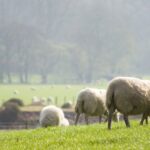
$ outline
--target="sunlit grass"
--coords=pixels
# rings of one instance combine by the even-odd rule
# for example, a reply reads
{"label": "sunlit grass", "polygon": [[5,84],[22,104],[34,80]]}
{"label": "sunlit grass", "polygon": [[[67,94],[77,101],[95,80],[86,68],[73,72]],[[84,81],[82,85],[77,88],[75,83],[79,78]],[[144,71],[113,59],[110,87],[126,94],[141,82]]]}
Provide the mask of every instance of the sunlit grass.
{"label": "sunlit grass", "polygon": [[96,124],[87,126],[83,125],[81,126],[59,127],[49,128],[43,129],[45,128],[40,128],[32,130],[14,131],[1,131],[0,134],[0,149],[3,150],[9,150],[13,149],[20,150],[27,150],[25,149],[31,150],[35,149],[36,150],[42,150],[40,149],[47,150],[51,150],[55,149],[60,150],[86,150],[109,149],[123,150],[121,149],[132,150],[140,150],[138,149],[149,150],[150,148],[150,126],[145,125],[140,127],[138,121],[133,121],[131,122],[132,126],[131,128],[126,128],[123,122],[117,123],[113,123],[113,126],[111,131],[107,130],[107,124],[105,123],[100,124],[102,125]]}

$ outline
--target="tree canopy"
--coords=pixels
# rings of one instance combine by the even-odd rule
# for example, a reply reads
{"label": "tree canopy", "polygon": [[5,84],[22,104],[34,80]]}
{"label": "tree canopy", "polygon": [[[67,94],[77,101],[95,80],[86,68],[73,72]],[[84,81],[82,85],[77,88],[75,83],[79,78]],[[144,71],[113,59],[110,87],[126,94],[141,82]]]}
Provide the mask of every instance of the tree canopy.
{"label": "tree canopy", "polygon": [[41,78],[40,83],[87,83],[99,80],[100,78],[110,79],[115,76],[122,75],[142,76],[150,73],[149,69],[150,39],[150,21],[149,17],[150,11],[150,2],[145,0],[138,0],[134,1],[128,0],[70,0],[21,0],[0,0],[0,83],[10,83],[14,82],[13,76],[18,78],[20,83],[29,83],[32,75],[39,75]]}

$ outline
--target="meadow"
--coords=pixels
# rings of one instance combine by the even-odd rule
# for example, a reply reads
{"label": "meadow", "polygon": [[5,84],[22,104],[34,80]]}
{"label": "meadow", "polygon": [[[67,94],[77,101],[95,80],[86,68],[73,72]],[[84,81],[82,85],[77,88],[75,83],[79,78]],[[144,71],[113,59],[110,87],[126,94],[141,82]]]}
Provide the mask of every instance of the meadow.
{"label": "meadow", "polygon": [[[44,98],[52,97],[54,100],[54,102],[57,98],[57,105],[59,105],[59,106],[65,102],[63,101],[75,101],[77,94],[80,90],[86,87],[102,88],[106,88],[106,82],[102,82],[101,84],[88,84],[70,85],[18,85],[0,85],[0,92],[1,90],[0,99],[0,104],[1,104],[8,99],[13,97],[22,99],[23,101],[26,105],[31,104],[32,100],[32,97],[36,96],[37,97],[41,98],[46,97]],[[18,92],[15,92],[16,91]]]}
{"label": "meadow", "polygon": [[113,126],[111,131],[107,129],[107,125],[106,123],[98,124],[93,124],[88,126],[84,125],[78,126],[60,127],[56,127],[40,128],[29,130],[24,130],[18,131],[14,130],[6,131],[0,131],[0,149],[3,150],[39,150],[95,150],[99,150],[97,149],[104,150],[124,150],[122,149],[131,150],[149,150],[150,148],[150,126],[148,125],[141,126],[139,125],[139,121],[131,121],[132,127],[127,129],[122,121],[118,123],[113,123]]}

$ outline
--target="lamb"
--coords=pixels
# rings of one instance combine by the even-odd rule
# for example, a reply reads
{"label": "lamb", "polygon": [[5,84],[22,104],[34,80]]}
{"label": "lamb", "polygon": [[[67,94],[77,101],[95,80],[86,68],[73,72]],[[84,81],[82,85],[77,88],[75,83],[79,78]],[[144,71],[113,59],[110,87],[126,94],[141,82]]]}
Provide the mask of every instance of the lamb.
{"label": "lamb", "polygon": [[143,121],[146,120],[146,124],[148,124],[148,117],[150,114],[150,82],[145,80],[137,79],[139,78],[125,77],[116,77],[118,78],[114,78],[109,84],[106,95],[106,105],[108,109],[109,113],[108,118],[108,129],[111,129],[111,125],[112,115],[113,113],[116,109],[123,114],[123,116],[125,123],[127,127],[130,127],[130,122],[129,124],[128,116],[131,115],[143,114],[140,124],[143,125]]}
{"label": "lamb", "polygon": [[51,105],[44,107],[41,112],[40,114],[40,118],[39,120],[40,124],[42,127],[55,126],[68,126],[69,124],[68,120],[64,117],[64,115],[63,111],[59,108],[55,106]]}
{"label": "lamb", "polygon": [[75,124],[76,126],[80,115],[80,114],[84,113],[85,115],[85,121],[87,125],[88,123],[88,116],[99,116],[99,124],[101,121],[102,115],[106,114],[107,112],[106,106],[105,104],[106,90],[102,90],[91,88],[86,88],[82,90],[81,90],[78,95],[77,100],[76,106],[75,107],[75,111],[77,115],[76,114]]}

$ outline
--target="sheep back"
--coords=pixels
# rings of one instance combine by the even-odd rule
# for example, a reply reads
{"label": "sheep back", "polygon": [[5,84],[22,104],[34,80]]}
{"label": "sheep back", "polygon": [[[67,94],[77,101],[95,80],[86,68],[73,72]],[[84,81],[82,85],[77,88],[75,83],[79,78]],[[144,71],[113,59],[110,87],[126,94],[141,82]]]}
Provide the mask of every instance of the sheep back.
{"label": "sheep back", "polygon": [[80,113],[85,113],[91,115],[97,115],[102,114],[105,110],[105,94],[103,94],[107,92],[101,91],[99,89],[87,88],[82,90],[81,90],[79,94],[78,93],[77,102],[75,109],[76,112],[82,114]]}
{"label": "sheep back", "polygon": [[62,120],[64,119],[64,115],[63,111],[59,108],[55,106],[47,106],[43,108],[40,114],[40,118],[39,122],[40,120],[40,124],[42,127],[53,126],[57,126],[61,125]]}
{"label": "sheep back", "polygon": [[118,78],[114,78],[110,83],[107,90],[106,99],[106,104],[108,109],[112,106],[116,107],[121,113],[129,115],[139,114],[144,112],[150,110],[150,82],[136,78],[126,77],[116,77]]}

